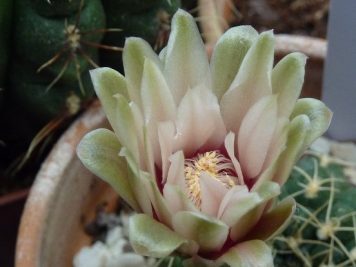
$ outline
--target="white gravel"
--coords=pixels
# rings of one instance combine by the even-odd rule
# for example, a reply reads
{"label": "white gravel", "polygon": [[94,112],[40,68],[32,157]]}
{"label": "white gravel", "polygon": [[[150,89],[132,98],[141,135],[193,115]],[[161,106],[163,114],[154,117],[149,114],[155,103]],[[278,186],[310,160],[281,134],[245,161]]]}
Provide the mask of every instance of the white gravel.
{"label": "white gravel", "polygon": [[73,267],[151,267],[155,265],[156,261],[155,259],[151,259],[138,255],[133,252],[128,240],[128,227],[129,215],[123,214],[123,212],[117,221],[121,221],[121,225],[115,226],[108,232],[105,242],[97,241],[91,246],[83,247],[75,256],[73,262]]}

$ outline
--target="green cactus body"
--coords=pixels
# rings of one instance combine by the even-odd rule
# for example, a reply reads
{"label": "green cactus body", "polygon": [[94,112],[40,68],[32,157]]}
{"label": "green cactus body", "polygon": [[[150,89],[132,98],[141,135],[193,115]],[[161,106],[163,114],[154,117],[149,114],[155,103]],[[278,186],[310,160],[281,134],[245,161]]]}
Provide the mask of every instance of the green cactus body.
{"label": "green cactus body", "polygon": [[294,196],[298,204],[298,208],[290,225],[281,236],[277,237],[274,241],[274,247],[276,251],[276,255],[275,262],[276,266],[311,266],[356,266],[356,203],[354,199],[356,192],[356,188],[349,183],[344,173],[347,166],[342,164],[333,162],[328,159],[326,155],[319,157],[320,156],[305,155],[298,163],[291,175],[288,181],[284,186],[281,198],[291,195]]}
{"label": "green cactus body", "polygon": [[[122,47],[127,36],[134,36],[143,38],[152,45],[156,45],[157,49],[157,43],[161,43],[161,39],[169,29],[170,19],[171,15],[181,6],[180,0],[157,0],[145,2],[140,9],[134,9],[134,5],[140,5],[138,0],[132,1],[126,1],[122,0],[118,1],[112,0],[103,1],[105,10],[107,17],[107,28],[118,28],[123,30],[120,32],[107,34],[104,39],[103,44]],[[103,50],[101,53],[101,59],[104,65],[119,69],[120,67],[120,59],[121,55],[113,52]],[[132,8],[126,8],[129,4]]]}
{"label": "green cactus body", "polygon": [[[47,75],[38,75],[30,65],[21,61],[13,62],[11,77],[11,85],[13,96],[17,97],[12,101],[15,101],[23,107],[28,112],[28,116],[39,126],[44,124],[53,118],[59,115],[70,116],[68,115],[73,115],[79,110],[81,103],[86,101],[93,97],[94,93],[89,75],[89,72],[84,72],[81,77],[83,84],[84,92],[82,92],[78,85],[77,80],[71,83],[67,83],[60,82],[56,84],[49,90],[47,90],[48,85],[51,81],[51,77]],[[72,99],[78,103],[72,103],[78,105],[78,108],[74,108],[71,104]]]}
{"label": "green cactus body", "polygon": [[[110,11],[110,10],[115,11],[123,11],[133,13],[140,13],[147,10],[163,1],[161,0],[144,0],[146,1],[138,0],[103,0],[103,3],[105,10]],[[168,0],[163,0],[166,1]]]}
{"label": "green cactus body", "polygon": [[[73,115],[74,110],[69,104],[76,96],[79,104],[93,96],[93,90],[88,71],[91,67],[95,66],[98,59],[98,46],[103,36],[103,30],[105,26],[105,16],[103,7],[100,0],[87,0],[80,10],[80,1],[74,0],[69,1],[66,6],[69,11],[76,2],[77,11],[69,16],[62,16],[45,17],[37,13],[39,6],[47,5],[41,0],[17,0],[15,4],[16,10],[16,22],[13,39],[15,45],[12,58],[10,79],[11,89],[9,93],[9,101],[18,102],[29,113],[35,125],[43,125],[51,119],[59,115],[64,116]],[[53,12],[61,12],[65,7],[66,1],[50,1]]]}
{"label": "green cactus body", "polygon": [[78,11],[81,1],[82,0],[31,0],[32,7],[34,8],[39,15],[44,16],[50,17],[53,16],[68,16],[73,14],[77,11]]}
{"label": "green cactus body", "polygon": [[[79,23],[77,27],[78,32],[72,32],[74,26],[77,18],[76,14],[69,17],[53,18],[48,18],[40,16],[29,4],[29,0],[20,0],[16,2],[16,14],[17,20],[15,30],[14,40],[16,40],[15,52],[16,56],[31,63],[37,68],[52,58],[60,54],[59,58],[52,64],[45,68],[43,71],[51,74],[55,78],[61,71],[64,65],[68,64],[66,71],[62,75],[61,79],[68,82],[73,82],[77,80],[77,73],[75,60],[77,60],[81,72],[88,70],[90,64],[85,56],[91,57],[97,49],[84,43],[99,43],[102,38],[102,33],[88,34],[83,35],[81,32],[87,32],[105,28],[105,15],[100,0],[88,0],[87,3],[81,11]],[[85,51],[86,56],[82,55],[81,51]]]}

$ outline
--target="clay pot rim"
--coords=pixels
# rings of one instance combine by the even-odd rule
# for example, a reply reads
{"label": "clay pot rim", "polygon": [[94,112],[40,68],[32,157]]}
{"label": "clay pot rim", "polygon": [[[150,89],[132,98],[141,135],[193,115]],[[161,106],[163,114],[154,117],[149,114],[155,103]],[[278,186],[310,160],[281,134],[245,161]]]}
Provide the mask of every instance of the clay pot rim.
{"label": "clay pot rim", "polygon": [[[37,266],[37,260],[44,234],[43,228],[50,214],[50,206],[56,199],[61,182],[60,177],[62,177],[66,167],[76,154],[75,147],[85,133],[86,133],[100,122],[105,120],[105,116],[101,109],[99,101],[95,101],[65,132],[56,143],[42,165],[36,176],[34,183],[29,193],[21,219],[17,238],[15,258],[15,266],[21,267],[28,266]],[[52,172],[57,172],[57,175],[53,177]],[[62,159],[58,161],[53,162],[53,159]]]}

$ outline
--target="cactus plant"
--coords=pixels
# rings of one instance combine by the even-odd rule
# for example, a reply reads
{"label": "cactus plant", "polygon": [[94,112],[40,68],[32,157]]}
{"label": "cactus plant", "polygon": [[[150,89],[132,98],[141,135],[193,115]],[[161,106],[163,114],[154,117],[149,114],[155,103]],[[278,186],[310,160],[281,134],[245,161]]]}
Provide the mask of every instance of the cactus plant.
{"label": "cactus plant", "polygon": [[[20,0],[12,1],[6,0],[1,2],[0,28],[9,24],[4,25],[10,18],[8,10],[13,1],[14,9],[14,23],[11,37],[13,44],[6,84],[8,88],[5,95],[6,101],[2,110],[1,119],[3,126],[0,132],[0,140],[3,140],[5,145],[0,147],[0,156],[5,156],[6,160],[1,163],[0,170],[6,169],[5,177],[10,176],[8,172],[14,168],[7,168],[11,164],[17,171],[39,145],[52,134],[64,125],[83,107],[92,100],[94,96],[88,70],[102,64],[99,59],[99,48],[114,50],[116,54],[110,54],[117,62],[121,61],[121,48],[103,44],[102,39],[105,33],[114,32],[119,30],[106,27],[106,20],[111,21],[119,14],[130,11],[139,22],[135,24],[120,24],[120,28],[127,28],[125,32],[119,34],[122,41],[127,35],[135,33],[140,36],[149,38],[153,42],[162,26],[158,16],[148,16],[144,17],[146,13],[152,14],[159,10],[164,10],[170,14],[179,6],[180,0],[166,0],[134,1],[120,0],[116,1],[88,0]],[[2,48],[0,52],[5,54],[0,57],[0,87],[3,85],[2,81],[5,71],[4,57],[11,54]],[[27,148],[31,144],[21,162],[15,161]],[[0,41],[0,48],[6,41],[5,36]],[[112,6],[104,11],[103,4]],[[0,89],[0,99],[4,90]],[[17,123],[12,119],[17,116]]]}
{"label": "cactus plant", "polygon": [[346,177],[347,172],[350,168],[348,163],[344,163],[340,160],[336,161],[326,155],[309,154],[303,157],[295,167],[288,181],[283,188],[281,198],[288,196],[294,196],[297,202],[297,211],[293,217],[293,221],[281,236],[276,237],[274,241],[276,266],[304,266],[308,267],[315,266],[356,266],[356,204],[354,200],[356,193],[356,188],[352,186]]}
{"label": "cactus plant", "polygon": [[[170,18],[181,5],[181,0],[158,0],[142,1],[136,0],[132,1],[126,0],[107,0],[102,2],[107,16],[107,27],[112,28],[119,28],[123,31],[115,33],[107,34],[102,42],[106,45],[117,46],[122,47],[127,36],[141,37],[147,41],[157,49],[162,48],[165,42],[170,26]],[[120,59],[120,55],[111,52],[107,50],[101,50],[101,60],[104,65],[117,69],[121,68]]]}
{"label": "cactus plant", "polygon": [[[92,96],[91,86],[84,86],[82,82],[83,75],[88,75],[87,71],[97,56],[97,48],[86,44],[100,43],[103,32],[95,32],[95,30],[105,28],[105,15],[100,0],[87,0],[83,5],[77,7],[79,11],[69,16],[57,17],[44,17],[37,13],[35,7],[40,6],[43,1],[35,1],[25,0],[16,2],[16,21],[14,38],[15,48],[12,64],[11,86],[11,97],[25,106],[29,112],[34,114],[35,120],[46,121],[62,113],[71,92],[75,92],[79,99],[85,99]],[[58,88],[52,88],[55,84]],[[58,108],[56,113],[54,107]],[[69,2],[70,7],[73,2]],[[55,5],[52,10],[56,10]],[[85,34],[90,32],[94,34]]]}

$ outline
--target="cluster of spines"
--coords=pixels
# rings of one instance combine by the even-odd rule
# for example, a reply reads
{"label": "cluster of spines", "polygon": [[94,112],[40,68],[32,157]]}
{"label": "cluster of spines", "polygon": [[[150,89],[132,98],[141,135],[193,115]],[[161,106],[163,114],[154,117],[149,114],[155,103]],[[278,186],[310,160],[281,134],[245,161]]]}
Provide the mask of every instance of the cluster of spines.
{"label": "cluster of spines", "polygon": [[302,266],[311,267],[315,266],[326,267],[337,267],[356,266],[356,203],[353,199],[356,193],[356,188],[351,184],[346,175],[351,168],[356,167],[352,164],[326,155],[321,155],[314,153],[309,153],[302,158],[294,169],[289,181],[285,184],[282,195],[282,198],[288,195],[294,196],[297,202],[297,211],[293,217],[289,227],[280,235],[273,240],[273,244],[276,262],[276,266]]}

